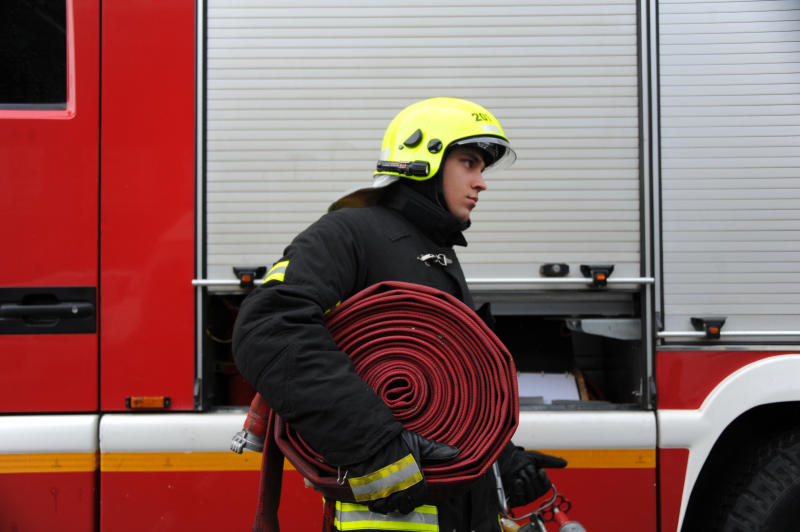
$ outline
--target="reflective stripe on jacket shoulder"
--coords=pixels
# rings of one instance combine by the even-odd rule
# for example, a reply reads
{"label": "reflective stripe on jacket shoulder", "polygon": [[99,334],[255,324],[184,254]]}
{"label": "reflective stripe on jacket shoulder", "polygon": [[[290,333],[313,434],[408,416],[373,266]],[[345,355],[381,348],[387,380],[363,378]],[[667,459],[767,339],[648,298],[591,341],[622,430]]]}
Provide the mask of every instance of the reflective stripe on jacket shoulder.
{"label": "reflective stripe on jacket shoulder", "polygon": [[285,260],[274,264],[272,268],[267,273],[262,283],[265,284],[271,281],[277,281],[284,282],[285,274],[289,264],[289,260]]}
{"label": "reflective stripe on jacket shoulder", "polygon": [[366,505],[336,501],[334,523],[335,529],[342,531],[362,531],[439,532],[437,506],[427,505],[420,506],[408,514],[395,513],[383,514],[371,512]]}

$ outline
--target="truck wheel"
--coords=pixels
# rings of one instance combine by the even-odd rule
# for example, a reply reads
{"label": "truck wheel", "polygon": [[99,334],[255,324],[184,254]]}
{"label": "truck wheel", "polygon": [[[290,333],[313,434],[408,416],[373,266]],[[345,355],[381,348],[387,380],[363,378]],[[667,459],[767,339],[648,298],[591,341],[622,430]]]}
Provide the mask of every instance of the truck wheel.
{"label": "truck wheel", "polygon": [[721,521],[720,532],[795,532],[800,529],[800,430],[796,429],[776,435],[758,447],[750,460],[740,470],[734,483],[728,486],[729,490],[722,508],[725,517]]}

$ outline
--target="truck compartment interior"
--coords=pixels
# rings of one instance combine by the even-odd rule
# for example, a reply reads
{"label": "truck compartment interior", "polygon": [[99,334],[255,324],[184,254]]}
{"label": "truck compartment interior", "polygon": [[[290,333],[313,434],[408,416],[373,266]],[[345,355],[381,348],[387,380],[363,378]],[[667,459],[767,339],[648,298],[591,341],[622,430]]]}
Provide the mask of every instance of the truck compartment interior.
{"label": "truck compartment interior", "polygon": [[[647,365],[642,347],[638,291],[561,291],[530,293],[475,293],[476,304],[491,303],[493,318],[493,329],[512,354],[518,374],[521,410],[608,409],[638,409],[646,406]],[[237,371],[232,354],[232,331],[239,307],[246,294],[240,291],[208,291],[204,298],[201,384],[198,388],[197,404],[201,409],[248,406],[255,391]]]}
{"label": "truck compartment interior", "polygon": [[538,293],[492,294],[476,294],[476,300],[492,302],[495,332],[513,355],[519,378],[520,404],[522,410],[549,409],[629,409],[644,408],[646,404],[647,365],[642,347],[638,291],[543,291]]}

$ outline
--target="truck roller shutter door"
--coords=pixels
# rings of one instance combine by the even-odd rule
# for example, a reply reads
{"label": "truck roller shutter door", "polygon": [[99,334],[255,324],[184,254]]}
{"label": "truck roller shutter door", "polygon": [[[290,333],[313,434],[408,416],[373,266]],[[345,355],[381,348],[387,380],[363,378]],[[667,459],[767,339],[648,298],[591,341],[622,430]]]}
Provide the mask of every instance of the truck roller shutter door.
{"label": "truck roller shutter door", "polygon": [[796,1],[776,1],[691,3],[660,1],[660,39],[662,176],[665,327],[667,332],[691,331],[690,317],[722,316],[727,318],[721,334],[747,331],[754,340],[759,332],[772,334],[768,339],[800,337],[800,244],[800,67],[800,19]]}
{"label": "truck roller shutter door", "polygon": [[295,234],[319,217],[341,192],[370,183],[384,130],[395,113],[416,100],[445,95],[471,99],[486,106],[500,119],[520,158],[510,170],[486,175],[490,191],[483,195],[468,233],[469,247],[460,253],[468,277],[536,277],[542,263],[569,263],[572,277],[581,277],[579,264],[616,264],[616,277],[639,276],[639,142],[637,36],[637,7],[634,1],[584,1],[582,5],[517,1],[503,4],[427,2],[410,7],[383,0],[342,4],[307,1],[286,6],[268,2],[248,3],[211,0],[208,4],[207,43],[206,278],[232,279],[231,265],[272,263]]}

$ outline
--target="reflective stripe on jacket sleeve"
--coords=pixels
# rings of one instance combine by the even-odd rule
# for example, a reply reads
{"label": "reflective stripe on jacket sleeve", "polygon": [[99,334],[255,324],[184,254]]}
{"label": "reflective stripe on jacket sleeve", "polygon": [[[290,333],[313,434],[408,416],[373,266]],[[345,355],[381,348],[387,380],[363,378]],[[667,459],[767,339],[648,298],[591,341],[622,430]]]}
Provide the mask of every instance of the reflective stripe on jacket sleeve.
{"label": "reflective stripe on jacket sleeve", "polygon": [[350,478],[349,483],[354,496],[357,502],[361,502],[382,499],[393,493],[401,491],[422,481],[422,473],[413,455],[409,454],[404,457],[378,470],[363,476]]}

